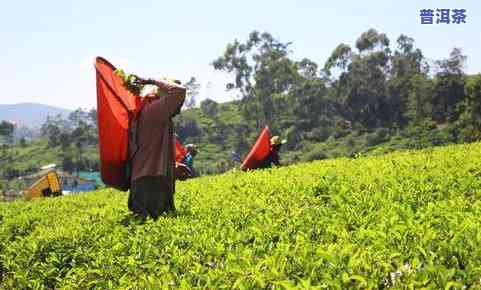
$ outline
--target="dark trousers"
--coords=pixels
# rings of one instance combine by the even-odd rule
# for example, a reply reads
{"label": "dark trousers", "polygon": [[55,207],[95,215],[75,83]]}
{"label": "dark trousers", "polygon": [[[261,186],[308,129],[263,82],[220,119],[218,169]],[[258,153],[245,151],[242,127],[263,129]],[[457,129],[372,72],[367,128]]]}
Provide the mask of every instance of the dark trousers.
{"label": "dark trousers", "polygon": [[171,180],[165,176],[146,176],[137,179],[132,182],[128,200],[128,208],[134,213],[144,217],[150,216],[156,218],[162,214],[171,211],[175,211],[173,196],[174,192],[173,184],[173,180]]}

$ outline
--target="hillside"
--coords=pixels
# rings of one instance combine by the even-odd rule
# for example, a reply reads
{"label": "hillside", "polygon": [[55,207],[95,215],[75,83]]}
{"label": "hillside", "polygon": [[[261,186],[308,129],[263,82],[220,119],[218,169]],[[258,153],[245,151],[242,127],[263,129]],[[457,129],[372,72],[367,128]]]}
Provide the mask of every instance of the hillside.
{"label": "hillside", "polygon": [[0,104],[0,120],[10,121],[29,127],[40,127],[46,120],[49,115],[53,117],[59,114],[65,117],[72,111],[70,110],[56,107],[42,104],[34,103],[21,103],[17,104]]}
{"label": "hillside", "polygon": [[[1,154],[0,159],[0,190],[2,187],[2,179],[8,180],[11,179],[15,179],[15,176],[20,176],[32,174],[37,172],[41,166],[54,163],[61,166],[63,161],[64,154],[60,146],[52,147],[48,145],[48,140],[41,138],[29,142],[24,145],[19,144],[15,146],[4,148],[0,150]],[[87,163],[97,164],[98,157],[97,148],[93,146],[88,146],[83,153],[83,157]],[[75,156],[75,153],[70,153],[74,156]]]}
{"label": "hillside", "polygon": [[0,203],[0,285],[6,289],[45,288],[49,289],[94,288],[152,289],[167,288],[238,289],[337,288],[434,288],[480,288],[481,251],[478,246],[481,242],[481,143],[394,153],[373,157],[345,158],[300,164],[277,169],[249,173],[235,172],[178,183],[176,197],[177,213],[144,223],[132,218],[127,211],[127,194],[111,190],[104,190],[86,194],[29,202]]}
{"label": "hillside", "polygon": [[[281,162],[285,164],[343,157],[353,157],[359,154],[368,155],[386,153],[402,149],[419,149],[434,146],[461,143],[466,142],[460,137],[462,129],[453,124],[438,128],[431,123],[421,124],[423,123],[404,128],[387,128],[381,127],[369,130],[348,130],[334,129],[338,132],[321,138],[319,134],[275,126],[278,124],[269,124],[272,132],[288,139],[288,143],[281,149]],[[195,165],[198,171],[203,174],[210,174],[223,172],[222,166],[231,168],[239,165],[232,162],[232,151],[236,151],[243,159],[254,143],[260,132],[253,120],[246,119],[241,115],[239,102],[235,102],[215,103],[215,115],[203,107],[186,110],[174,119],[176,132],[184,143],[194,143],[198,145],[200,152],[195,159]],[[314,129],[317,130],[332,130],[330,126]],[[291,119],[301,124],[302,119]]]}
{"label": "hillside", "polygon": [[[347,132],[343,135],[333,136],[321,142],[308,139],[297,141],[289,138],[289,132],[273,128],[273,134],[279,134],[290,141],[281,151],[281,162],[285,164],[343,157],[353,157],[359,154],[365,155],[385,153],[401,149],[418,149],[438,145],[443,145],[463,142],[455,134],[459,129],[453,126],[441,128],[420,127],[397,130],[384,128],[368,131],[355,131]],[[176,131],[183,143],[195,143],[200,150],[195,159],[195,167],[200,174],[204,175],[220,173],[240,165],[232,161],[232,151],[236,151],[242,159],[257,139],[259,132],[252,122],[245,121],[239,112],[239,106],[237,102],[217,103],[217,112],[214,116],[206,114],[202,108],[195,108],[184,111],[174,119]],[[53,146],[46,136],[28,142],[24,144],[18,143],[2,149],[0,160],[0,189],[2,180],[11,179],[18,175],[22,176],[36,172],[40,166],[51,163],[61,165],[65,163],[65,158],[76,161],[78,157],[75,147],[63,151],[61,144]],[[79,170],[98,170],[97,136],[95,130],[89,133],[92,139],[91,143],[84,146]],[[72,147],[76,142],[72,139],[66,142]],[[58,138],[58,132],[54,131],[51,137]]]}

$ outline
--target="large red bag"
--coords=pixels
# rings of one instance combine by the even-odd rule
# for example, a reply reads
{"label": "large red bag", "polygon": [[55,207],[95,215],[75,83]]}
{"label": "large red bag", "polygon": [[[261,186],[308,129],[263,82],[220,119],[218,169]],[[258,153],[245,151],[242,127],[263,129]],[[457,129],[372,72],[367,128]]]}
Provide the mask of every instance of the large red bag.
{"label": "large red bag", "polygon": [[106,60],[98,56],[95,61],[97,93],[97,110],[99,141],[100,163],[100,170],[102,181],[107,185],[120,190],[125,191],[129,189],[130,184],[128,174],[128,137],[130,124],[137,116],[142,106],[139,96],[134,95],[124,87],[122,78],[113,72],[117,69]]}
{"label": "large red bag", "polygon": [[187,153],[187,151],[184,146],[183,146],[179,140],[179,139],[174,137],[175,141],[175,161],[177,162],[181,162]]}
{"label": "large red bag", "polygon": [[266,126],[261,133],[258,138],[256,142],[244,160],[241,166],[241,170],[255,169],[262,164],[262,163],[269,154],[271,150],[270,141],[271,136],[269,128]]}

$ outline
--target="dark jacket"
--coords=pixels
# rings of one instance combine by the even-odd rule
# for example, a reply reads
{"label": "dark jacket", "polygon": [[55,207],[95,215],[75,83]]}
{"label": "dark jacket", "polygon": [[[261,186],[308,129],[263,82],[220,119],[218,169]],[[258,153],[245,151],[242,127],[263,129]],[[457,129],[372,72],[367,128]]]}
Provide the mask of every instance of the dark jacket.
{"label": "dark jacket", "polygon": [[268,168],[272,167],[272,163],[273,164],[277,166],[280,166],[280,159],[279,154],[280,146],[278,145],[276,146],[272,146],[269,154],[263,162],[259,167],[260,168]]}

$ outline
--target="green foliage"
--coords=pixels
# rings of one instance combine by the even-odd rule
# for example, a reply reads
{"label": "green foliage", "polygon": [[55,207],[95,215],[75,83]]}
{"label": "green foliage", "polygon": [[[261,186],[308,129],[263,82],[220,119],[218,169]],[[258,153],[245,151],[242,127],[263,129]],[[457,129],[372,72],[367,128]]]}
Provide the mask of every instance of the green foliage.
{"label": "green foliage", "polygon": [[223,71],[232,74],[234,80],[227,85],[227,89],[236,89],[240,91],[242,103],[240,103],[241,113],[245,119],[251,119],[256,121],[255,125],[258,130],[266,124],[274,123],[278,109],[274,104],[274,97],[285,92],[295,81],[298,75],[297,69],[295,64],[292,60],[288,58],[290,43],[283,43],[276,39],[268,32],[261,33],[254,30],[243,44],[237,40],[228,44],[223,55],[217,59],[212,63],[215,69]]}
{"label": "green foliage", "polygon": [[[2,121],[1,123],[0,121],[0,137],[3,137],[4,141],[6,141],[6,143],[11,143],[12,141],[15,125],[11,123],[6,121]],[[1,142],[1,138],[0,140]]]}
{"label": "green foliage", "polygon": [[29,202],[0,203],[0,289],[109,289],[113,288],[132,289],[267,289],[426,288],[430,289],[479,288],[481,252],[481,143],[474,144],[396,153],[377,157],[358,157],[323,161],[249,173],[236,171],[215,177],[205,177],[177,184],[176,203],[178,211],[174,214],[143,222],[131,217],[127,209],[127,194],[108,189],[80,195],[50,198]]}
{"label": "green foliage", "polygon": [[369,29],[369,30],[365,32],[360,36],[356,42],[356,48],[361,52],[367,50],[371,50],[378,46],[384,47],[388,47],[390,42],[388,38],[384,33],[380,33],[374,29]]}
{"label": "green foliage", "polygon": [[461,128],[462,139],[465,141],[472,141],[481,139],[481,74],[480,74],[469,77],[466,83],[465,90],[467,97],[464,105],[465,109],[459,121],[459,125]]}
{"label": "green foliage", "polygon": [[139,84],[137,81],[138,79],[136,75],[130,74],[121,69],[117,69],[114,73],[121,77],[124,83],[124,86],[133,94],[139,96],[144,86]]}
{"label": "green foliage", "polygon": [[201,102],[200,107],[204,115],[211,117],[215,119],[217,117],[218,111],[218,103],[213,100],[209,99],[206,99]]}
{"label": "green foliage", "polygon": [[[398,37],[395,48],[391,48],[391,42],[384,33],[369,29],[356,40],[354,49],[348,44],[341,44],[336,47],[320,72],[318,64],[306,58],[296,61],[291,58],[291,43],[278,40],[268,33],[252,32],[245,42],[234,41],[226,46],[224,54],[213,62],[214,68],[232,74],[231,87],[239,90],[241,99],[238,112],[247,128],[242,135],[242,129],[223,131],[220,144],[217,138],[204,138],[222,147],[236,147],[229,138],[232,133],[242,136],[253,136],[259,132],[259,128],[267,124],[278,133],[289,139],[282,153],[288,163],[304,160],[311,160],[342,156],[352,156],[359,153],[375,150],[374,146],[380,146],[379,151],[384,152],[404,148],[420,148],[451,143],[480,140],[481,136],[479,101],[479,88],[476,76],[465,76],[464,71],[465,56],[460,48],[454,48],[448,58],[435,61],[436,70],[432,71],[420,48],[416,48],[414,39],[402,34]],[[218,134],[218,120],[211,117],[211,121],[202,120],[211,130],[201,129],[202,134]],[[222,116],[224,107],[219,107],[218,114]],[[245,138],[250,147],[253,139]],[[209,113],[199,117],[209,118]]]}
{"label": "green foliage", "polygon": [[[48,139],[48,143],[44,151],[55,152],[55,155],[50,158],[50,163],[54,163],[62,165],[63,169],[70,172],[78,170],[96,170],[98,166],[97,143],[98,145],[97,126],[97,110],[85,111],[81,109],[77,109],[70,114],[66,119],[59,115],[53,118],[48,116],[47,121],[42,125],[42,136]],[[33,155],[34,161],[37,161]],[[36,165],[41,167],[41,164]]]}
{"label": "green foliage", "polygon": [[76,147],[72,144],[65,148],[58,146],[54,147],[50,146],[48,140],[44,139],[39,139],[28,142],[23,146],[21,145],[11,146],[4,149],[0,149],[0,180],[4,179],[6,180],[13,179],[19,176],[32,174],[37,172],[41,166],[52,163],[62,166],[64,170],[73,172],[77,170],[98,170],[98,154],[96,146],[87,146],[83,148],[80,158]]}
{"label": "green foliage", "polygon": [[[218,104],[210,100],[206,100],[201,103],[201,108],[196,108],[184,111],[174,119],[176,132],[184,144],[191,143],[198,144],[200,151],[194,160],[194,166],[200,174],[209,174],[220,173],[219,167],[222,162],[228,162],[231,158],[231,151],[237,151],[242,155],[246,154],[257,137],[258,132],[250,129],[255,128],[255,123],[253,124],[252,120],[245,121],[242,116],[237,102],[223,103]],[[215,114],[211,114],[210,106],[215,106]]]}

